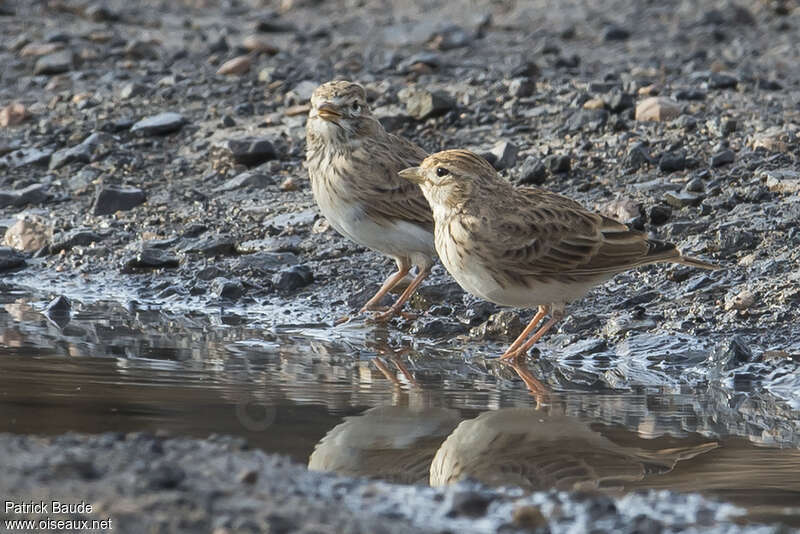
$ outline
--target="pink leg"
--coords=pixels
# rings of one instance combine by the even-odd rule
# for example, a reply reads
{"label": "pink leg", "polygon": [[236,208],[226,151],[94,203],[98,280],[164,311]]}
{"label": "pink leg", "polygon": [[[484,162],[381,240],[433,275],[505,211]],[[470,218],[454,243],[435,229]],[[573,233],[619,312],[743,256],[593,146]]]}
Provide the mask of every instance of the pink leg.
{"label": "pink leg", "polygon": [[527,341],[520,347],[513,352],[502,355],[502,359],[507,360],[513,359],[515,360],[526,354],[529,349],[551,328],[560,320],[563,318],[564,312],[560,310],[553,311],[550,319]]}
{"label": "pink leg", "polygon": [[539,306],[537,313],[532,319],[523,331],[501,357],[501,358],[505,358],[510,354],[518,349],[535,328],[542,320],[548,312],[547,306]]}
{"label": "pink leg", "polygon": [[366,311],[373,310],[381,299],[396,285],[407,275],[411,267],[404,262],[398,262],[398,271],[389,277],[375,295],[361,308],[360,312],[362,313]]}
{"label": "pink leg", "polygon": [[405,303],[413,294],[419,286],[430,273],[432,267],[427,267],[422,269],[393,305],[387,311],[376,316],[373,320],[380,322],[384,322],[387,321],[397,314]]}

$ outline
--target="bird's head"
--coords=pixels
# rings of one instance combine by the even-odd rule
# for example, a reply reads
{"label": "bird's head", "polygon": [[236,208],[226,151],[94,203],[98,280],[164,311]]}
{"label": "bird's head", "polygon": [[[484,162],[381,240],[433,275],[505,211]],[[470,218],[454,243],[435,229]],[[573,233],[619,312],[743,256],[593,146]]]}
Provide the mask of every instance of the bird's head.
{"label": "bird's head", "polygon": [[323,140],[329,142],[350,140],[356,135],[369,133],[370,128],[374,128],[376,121],[371,112],[367,102],[365,89],[359,84],[347,81],[331,81],[317,87],[311,98],[311,106],[307,127]]}

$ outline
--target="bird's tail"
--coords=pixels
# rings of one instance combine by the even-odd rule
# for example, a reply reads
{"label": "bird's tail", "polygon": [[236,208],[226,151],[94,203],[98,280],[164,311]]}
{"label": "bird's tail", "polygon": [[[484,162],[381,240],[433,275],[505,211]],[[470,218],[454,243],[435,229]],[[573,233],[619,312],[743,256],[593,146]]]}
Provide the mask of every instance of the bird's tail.
{"label": "bird's tail", "polygon": [[710,270],[720,270],[722,267],[697,258],[683,255],[679,249],[674,244],[657,240],[647,239],[649,249],[646,255],[646,263],[659,263],[663,262],[676,263],[692,267]]}

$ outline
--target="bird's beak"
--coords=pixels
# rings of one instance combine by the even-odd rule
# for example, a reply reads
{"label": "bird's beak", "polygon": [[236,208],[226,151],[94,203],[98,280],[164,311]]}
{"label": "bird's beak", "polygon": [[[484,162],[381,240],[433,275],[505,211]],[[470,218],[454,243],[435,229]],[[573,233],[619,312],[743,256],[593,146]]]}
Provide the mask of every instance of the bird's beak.
{"label": "bird's beak", "polygon": [[326,102],[320,105],[317,111],[320,118],[327,121],[334,122],[343,116],[336,106],[331,103]]}
{"label": "bird's beak", "polygon": [[399,176],[405,179],[415,183],[420,184],[425,181],[422,175],[421,168],[419,167],[412,167],[399,171]]}

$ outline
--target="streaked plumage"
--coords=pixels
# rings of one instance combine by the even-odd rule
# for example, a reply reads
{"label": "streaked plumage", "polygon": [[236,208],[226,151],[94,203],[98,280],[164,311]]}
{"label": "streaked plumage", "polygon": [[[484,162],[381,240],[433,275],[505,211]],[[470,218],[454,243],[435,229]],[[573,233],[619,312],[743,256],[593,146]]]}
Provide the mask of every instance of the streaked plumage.
{"label": "streaked plumage", "polygon": [[[717,268],[703,261],[685,256],[672,244],[650,239],[642,232],[631,230],[623,224],[583,208],[580,204],[560,195],[537,188],[516,188],[500,177],[486,160],[466,150],[450,150],[431,155],[418,167],[405,170],[400,174],[420,186],[434,213],[436,249],[443,264],[464,289],[478,296],[501,305],[520,307],[540,306],[539,313],[502,357],[515,358],[523,354],[561,317],[566,303],[584,295],[593,287],[611,278],[617,273],[646,264],[668,262],[709,269]],[[548,312],[552,312],[552,318],[524,344],[525,339]]]}
{"label": "streaked plumage", "polygon": [[408,273],[412,266],[418,266],[418,276],[390,309],[379,317],[387,319],[397,312],[430,271],[436,256],[433,234],[433,220],[429,205],[416,185],[401,179],[397,173],[406,167],[419,164],[427,155],[423,149],[402,138],[386,132],[367,106],[365,90],[360,85],[345,81],[334,81],[318,86],[313,95],[306,129],[307,137],[306,159],[314,197],[323,215],[340,234],[366,247],[394,258],[399,271],[389,278],[375,296],[365,305],[364,309],[376,309],[377,302]]}

